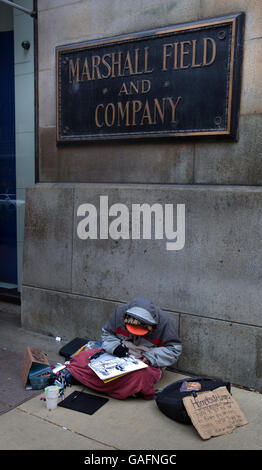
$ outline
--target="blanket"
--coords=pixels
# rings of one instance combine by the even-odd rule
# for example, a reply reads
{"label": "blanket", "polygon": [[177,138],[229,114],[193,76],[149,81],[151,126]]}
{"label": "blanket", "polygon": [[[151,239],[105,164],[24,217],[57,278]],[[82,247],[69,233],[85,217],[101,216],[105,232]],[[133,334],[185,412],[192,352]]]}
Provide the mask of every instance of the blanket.
{"label": "blanket", "polygon": [[67,368],[74,378],[87,387],[103,393],[113,398],[120,399],[122,400],[139,393],[144,399],[150,400],[154,398],[155,393],[154,389],[154,385],[161,377],[161,369],[148,366],[147,368],[131,372],[116,379],[106,383],[103,382],[88,365],[91,356],[100,350],[98,349],[91,350],[84,350],[70,360],[70,366]]}

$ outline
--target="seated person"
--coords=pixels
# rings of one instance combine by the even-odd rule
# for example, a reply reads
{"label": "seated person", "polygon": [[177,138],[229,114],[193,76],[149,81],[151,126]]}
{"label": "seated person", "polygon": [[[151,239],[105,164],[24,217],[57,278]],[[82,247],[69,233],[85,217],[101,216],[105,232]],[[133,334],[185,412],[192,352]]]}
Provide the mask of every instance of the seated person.
{"label": "seated person", "polygon": [[154,399],[154,385],[160,378],[164,368],[174,365],[181,353],[182,346],[172,321],[161,309],[155,306],[148,300],[142,297],[137,297],[128,304],[118,307],[111,315],[102,329],[102,349],[108,353],[119,357],[123,357],[130,353],[144,361],[149,367],[135,371],[122,376],[115,380],[105,383],[96,375],[88,365],[90,358],[97,350],[91,350],[83,351],[71,359],[68,369],[75,379],[90,388],[104,393],[114,398],[123,399],[138,393],[146,399]]}

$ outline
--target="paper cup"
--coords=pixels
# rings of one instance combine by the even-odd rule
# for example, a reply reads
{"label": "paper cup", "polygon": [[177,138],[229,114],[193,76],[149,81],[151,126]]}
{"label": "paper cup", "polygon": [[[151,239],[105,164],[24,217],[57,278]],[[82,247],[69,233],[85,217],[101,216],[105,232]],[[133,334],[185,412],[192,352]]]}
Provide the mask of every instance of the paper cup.
{"label": "paper cup", "polygon": [[56,409],[57,407],[58,400],[59,394],[59,387],[55,386],[50,386],[45,388],[45,393],[46,405],[47,409],[52,410]]}

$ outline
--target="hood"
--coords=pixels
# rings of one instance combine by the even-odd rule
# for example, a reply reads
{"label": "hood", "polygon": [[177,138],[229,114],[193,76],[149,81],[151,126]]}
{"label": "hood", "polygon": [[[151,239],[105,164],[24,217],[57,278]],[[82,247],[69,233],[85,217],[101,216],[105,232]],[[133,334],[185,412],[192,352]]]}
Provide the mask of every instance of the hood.
{"label": "hood", "polygon": [[[129,303],[126,311],[133,317],[138,319],[142,322],[153,325],[158,324],[159,320],[159,316],[157,312],[157,307],[156,307],[147,299],[143,297],[137,297],[133,299],[132,299],[130,303]],[[134,310],[134,312],[135,313],[128,311],[134,307],[140,307],[136,310]],[[141,310],[144,309],[145,311]]]}

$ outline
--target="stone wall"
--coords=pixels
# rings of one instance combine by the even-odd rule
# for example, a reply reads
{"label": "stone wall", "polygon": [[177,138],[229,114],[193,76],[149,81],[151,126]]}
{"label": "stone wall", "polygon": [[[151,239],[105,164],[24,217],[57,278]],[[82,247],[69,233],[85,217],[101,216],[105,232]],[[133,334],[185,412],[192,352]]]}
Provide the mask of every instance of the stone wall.
{"label": "stone wall", "polygon": [[[214,0],[146,0],[142,2],[138,0],[113,0],[109,2],[105,0],[77,1],[68,0],[49,2],[45,0],[39,0],[39,95],[40,157],[40,182],[94,182],[186,184],[241,184],[256,185],[262,182],[260,151],[261,147],[261,120],[259,115],[262,111],[262,96],[260,91],[262,71],[261,59],[262,45],[262,14],[259,0],[223,0],[218,2]],[[239,135],[239,143],[197,143],[193,144],[177,142],[175,144],[154,142],[145,144],[106,143],[81,147],[56,147],[55,128],[56,123],[55,92],[55,46],[145,30],[153,28],[227,14],[241,11],[246,12],[246,19],[243,72]]]}
{"label": "stone wall", "polygon": [[[191,373],[223,378],[248,387],[259,388],[262,382],[261,249],[262,172],[261,135],[262,122],[261,117],[262,99],[260,89],[261,78],[262,12],[259,1],[167,0],[111,0],[79,1],[67,0],[38,0],[39,56],[39,175],[39,183],[27,189],[22,302],[22,322],[25,327],[48,334],[70,338],[83,335],[98,338],[103,324],[115,306],[137,295],[145,295],[168,312],[175,322],[183,343],[183,352],[177,368]],[[183,141],[126,143],[109,142],[77,146],[56,146],[55,69],[55,50],[56,46],[222,15],[246,11],[243,72],[238,142]],[[89,202],[99,207],[99,195],[108,195],[109,204],[123,203],[130,207],[134,203],[186,204],[186,237],[184,250],[167,252],[164,240],[80,240],[77,235],[77,208],[82,203]]]}

